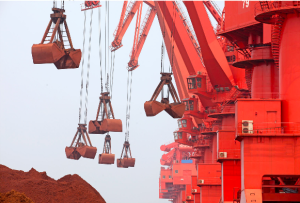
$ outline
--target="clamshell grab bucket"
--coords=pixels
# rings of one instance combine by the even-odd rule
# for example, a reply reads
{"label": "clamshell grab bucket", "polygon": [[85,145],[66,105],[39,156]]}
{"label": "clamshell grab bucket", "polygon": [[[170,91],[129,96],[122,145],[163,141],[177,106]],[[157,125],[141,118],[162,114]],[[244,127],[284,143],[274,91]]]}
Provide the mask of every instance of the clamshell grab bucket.
{"label": "clamshell grab bucket", "polygon": [[92,145],[91,141],[87,132],[86,124],[78,124],[77,130],[73,139],[70,146],[65,148],[65,151],[67,158],[72,159],[78,160],[81,156],[85,158],[87,158],[94,159],[97,152],[97,148],[92,146]]}
{"label": "clamshell grab bucket", "polygon": [[119,119],[115,119],[110,99],[109,92],[103,92],[102,94],[101,92],[100,100],[97,112],[96,119],[97,120],[91,120],[89,123],[89,133],[92,134],[104,134],[108,132],[122,132],[122,121]]}
{"label": "clamshell grab bucket", "polygon": [[134,167],[135,165],[135,158],[132,158],[130,147],[129,141],[125,141],[123,145],[122,153],[121,154],[121,158],[119,159],[117,159],[117,167],[122,168]]}
{"label": "clamshell grab bucket", "polygon": [[[156,116],[159,113],[164,110],[171,116],[174,118],[181,118],[185,110],[185,104],[181,103],[177,94],[174,86],[172,82],[172,76],[171,78],[172,73],[161,73],[161,80],[159,84],[155,90],[150,100],[145,102],[144,105],[145,112],[148,117],[152,116]],[[163,90],[164,86],[168,86],[168,91],[172,97],[174,102],[173,103],[169,103],[169,95],[168,93],[166,97],[165,98]],[[162,97],[161,102],[156,101],[157,97],[161,93]]]}
{"label": "clamshell grab bucket", "polygon": [[63,49],[60,49],[56,43],[51,43],[47,44],[34,44],[32,47],[32,53],[33,63],[36,64],[55,63],[65,55],[65,53]]}
{"label": "clamshell grab bucket", "polygon": [[81,146],[83,147],[78,147],[77,150],[80,155],[85,158],[87,158],[94,159],[97,152],[97,148],[95,147],[85,146]]}
{"label": "clamshell grab bucket", "polygon": [[[74,49],[70,35],[69,29],[67,25],[65,11],[64,9],[52,8],[53,14],[50,15],[51,19],[45,31],[44,35],[40,44],[34,44],[32,47],[32,56],[34,64],[39,64],[54,63],[57,69],[65,69],[78,68],[80,63],[81,57],[81,49]],[[52,27],[51,29],[51,25],[55,25]]]}
{"label": "clamshell grab bucket", "polygon": [[99,154],[99,164],[114,164],[115,158],[115,154],[101,153],[103,154]]}
{"label": "clamshell grab bucket", "polygon": [[72,159],[77,160],[81,157],[80,153],[77,151],[75,147],[66,147],[65,150],[66,156],[68,159]]}
{"label": "clamshell grab bucket", "polygon": [[185,110],[185,104],[183,103],[173,103],[168,105],[170,106],[164,110],[172,117],[175,118],[180,118],[182,117]]}
{"label": "clamshell grab bucket", "polygon": [[146,116],[150,117],[148,116],[154,116],[161,112],[162,111],[166,109],[165,105],[157,101],[146,101],[144,104],[144,108],[146,115]]}
{"label": "clamshell grab bucket", "polygon": [[91,120],[89,123],[89,133],[92,134],[104,134],[107,132],[122,132],[122,121],[119,119],[104,119],[103,121]]}

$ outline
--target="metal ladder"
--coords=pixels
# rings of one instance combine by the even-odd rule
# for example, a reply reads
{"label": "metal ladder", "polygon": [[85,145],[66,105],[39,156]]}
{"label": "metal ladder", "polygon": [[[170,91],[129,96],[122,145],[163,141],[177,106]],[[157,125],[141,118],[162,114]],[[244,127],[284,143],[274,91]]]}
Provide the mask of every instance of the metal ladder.
{"label": "metal ladder", "polygon": [[278,16],[274,25],[272,25],[271,32],[271,48],[275,64],[276,67],[279,68],[279,55],[280,45],[281,31],[283,23],[285,19],[284,17],[280,16]]}

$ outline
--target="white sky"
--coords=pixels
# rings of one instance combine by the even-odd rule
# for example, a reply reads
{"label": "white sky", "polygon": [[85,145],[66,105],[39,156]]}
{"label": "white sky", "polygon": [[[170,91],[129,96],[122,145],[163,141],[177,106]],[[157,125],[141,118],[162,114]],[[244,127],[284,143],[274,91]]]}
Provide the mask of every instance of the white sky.
{"label": "white sky", "polygon": [[[150,99],[160,80],[160,52],[162,37],[157,17],[154,21],[139,59],[140,67],[133,72],[133,80],[131,113],[130,140],[133,157],[136,158],[136,167],[127,169],[117,168],[116,165],[98,165],[98,154],[102,152],[105,135],[90,135],[91,141],[98,149],[95,160],[82,158],[77,161],[67,159],[64,150],[71,142],[76,131],[78,120],[80,81],[81,68],[70,70],[57,70],[53,64],[33,65],[31,53],[31,46],[40,42],[50,18],[52,1],[42,2],[34,2],[0,2],[0,25],[1,29],[0,48],[0,163],[14,169],[28,171],[32,167],[39,171],[46,171],[49,176],[56,179],[68,174],[78,174],[98,191],[108,203],[145,203],[168,202],[159,198],[159,184],[160,160],[162,153],[159,148],[163,144],[173,141],[173,132],[177,127],[176,120],[171,118],[167,113],[163,112],[152,118],[146,117],[144,111],[144,102]],[[133,41],[135,21],[135,17],[123,39],[123,47],[116,52],[113,97],[112,103],[116,117],[123,120],[123,131],[125,131],[127,70],[126,69]],[[99,102],[100,86],[98,47],[98,10],[94,10],[89,94],[88,113],[88,120],[94,120]],[[82,49],[83,35],[82,37],[84,13],[80,11],[80,2],[65,2],[67,21],[70,31],[74,47]],[[121,12],[123,2],[110,1],[110,18],[109,29],[111,42],[113,38],[113,33],[118,23]],[[121,133],[111,133],[112,139],[112,151],[119,159],[124,141],[125,132]],[[87,23],[86,42],[88,42],[90,15],[90,11],[87,11]],[[104,37],[104,5],[102,11],[102,28]],[[220,8],[223,9],[224,2],[217,2]],[[143,11],[144,15],[148,6],[144,4]],[[169,63],[166,56],[165,64]]]}

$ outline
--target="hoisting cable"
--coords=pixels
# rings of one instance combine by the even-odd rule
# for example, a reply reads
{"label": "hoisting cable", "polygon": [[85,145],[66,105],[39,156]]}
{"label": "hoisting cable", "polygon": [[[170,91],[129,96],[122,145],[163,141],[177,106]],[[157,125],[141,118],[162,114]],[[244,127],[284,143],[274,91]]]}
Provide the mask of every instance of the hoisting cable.
{"label": "hoisting cable", "polygon": [[82,102],[82,98],[83,82],[84,66],[84,61],[85,45],[84,47],[85,43],[85,39],[86,25],[85,27],[86,23],[86,11],[84,11],[84,22],[83,37],[83,46],[82,57],[83,55],[82,59],[82,63],[81,67],[82,65],[81,76],[81,81],[80,96],[80,100],[79,115],[79,124],[81,121],[81,116]]}
{"label": "hoisting cable", "polygon": [[129,131],[130,117],[131,101],[132,85],[132,72],[134,71],[128,71],[127,86],[127,96],[126,113],[126,126],[125,137],[125,141],[129,141]]}
{"label": "hoisting cable", "polygon": [[91,48],[91,44],[92,28],[92,21],[93,9],[91,9],[91,13],[90,28],[89,44],[88,55],[87,72],[86,85],[86,89],[85,106],[85,113],[84,124],[88,123],[87,122],[87,114],[88,108],[87,110],[88,102],[88,92],[89,82],[89,78],[90,62],[90,58]]}
{"label": "hoisting cable", "polygon": [[99,30],[99,51],[100,67],[100,77],[101,89],[101,93],[103,93],[103,85],[102,70],[102,56],[101,41],[101,10],[99,6],[98,10],[98,14]]}

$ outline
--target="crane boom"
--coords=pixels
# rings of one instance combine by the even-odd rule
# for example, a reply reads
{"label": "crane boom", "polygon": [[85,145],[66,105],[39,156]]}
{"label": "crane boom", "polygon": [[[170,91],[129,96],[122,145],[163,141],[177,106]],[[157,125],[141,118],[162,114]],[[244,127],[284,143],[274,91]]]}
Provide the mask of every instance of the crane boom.
{"label": "crane boom", "polygon": [[226,87],[231,88],[234,82],[232,73],[229,66],[223,51],[222,50],[213,30],[203,4],[203,2],[199,1],[187,1],[189,2],[184,2],[192,21],[193,27],[195,28],[195,32],[199,41],[200,46],[202,50],[202,54],[204,62],[206,66],[211,82],[214,87]]}
{"label": "crane boom", "polygon": [[140,54],[146,39],[152,24],[155,16],[156,15],[156,11],[155,7],[151,7],[153,8],[149,8],[141,26],[139,35],[135,37],[139,37],[133,41],[137,41],[137,45],[135,49],[132,51],[128,65],[130,71],[136,69],[138,66],[138,58]]}
{"label": "crane boom", "polygon": [[[124,2],[123,6],[122,13],[119,24],[115,33],[116,33],[114,39],[114,40],[111,45],[111,51],[114,51],[122,47],[122,39],[127,29],[140,5],[143,2],[141,1],[137,1],[133,2],[130,2],[126,10],[128,11],[126,15],[126,16],[124,15],[125,11],[124,7],[127,5],[127,2]],[[125,16],[124,18],[124,20],[122,17]]]}

